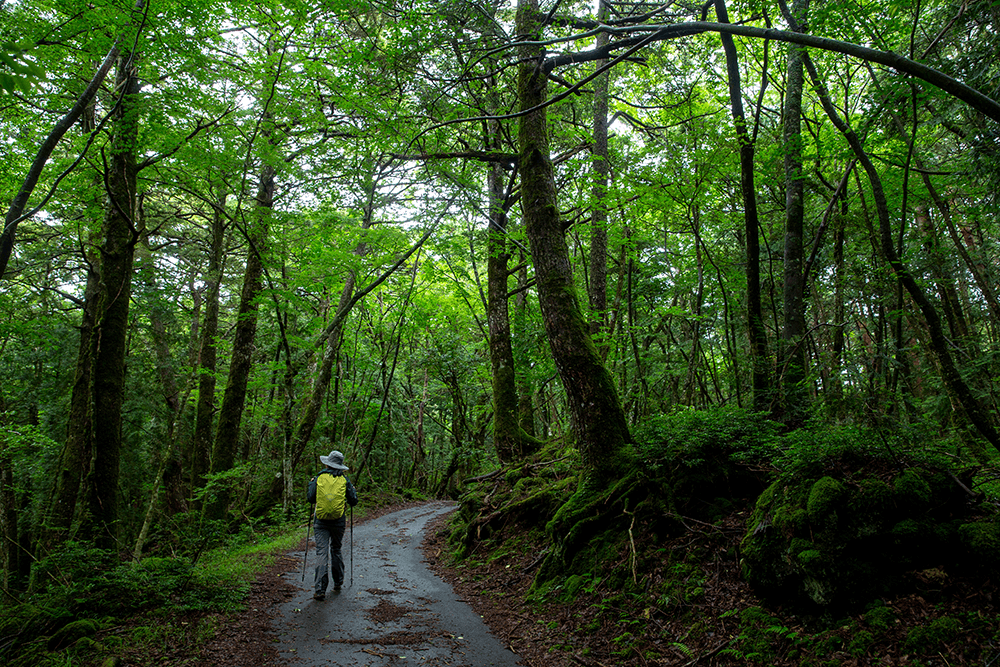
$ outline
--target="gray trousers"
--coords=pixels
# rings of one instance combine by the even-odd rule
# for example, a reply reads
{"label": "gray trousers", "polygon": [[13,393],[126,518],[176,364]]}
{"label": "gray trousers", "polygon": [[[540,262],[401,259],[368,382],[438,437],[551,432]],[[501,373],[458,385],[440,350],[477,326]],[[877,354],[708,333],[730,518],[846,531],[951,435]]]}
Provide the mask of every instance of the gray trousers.
{"label": "gray trousers", "polygon": [[344,582],[344,564],[341,552],[342,542],[346,526],[345,520],[330,521],[317,519],[314,524],[317,564],[315,570],[314,593],[324,595],[329,584],[328,561],[332,561],[333,582],[335,586],[342,586]]}

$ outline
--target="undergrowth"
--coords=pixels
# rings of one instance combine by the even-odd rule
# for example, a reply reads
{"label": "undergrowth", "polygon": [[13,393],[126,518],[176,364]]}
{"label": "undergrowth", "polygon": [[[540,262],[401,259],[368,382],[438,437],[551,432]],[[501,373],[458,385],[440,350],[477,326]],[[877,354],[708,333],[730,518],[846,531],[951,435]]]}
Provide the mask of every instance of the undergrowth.
{"label": "undergrowth", "polygon": [[[116,553],[71,541],[36,566],[41,574],[34,591],[15,602],[9,601],[0,606],[0,663],[8,667],[39,667],[101,664],[104,659],[126,650],[133,656],[142,655],[145,646],[154,651],[174,634],[183,634],[186,645],[202,643],[212,638],[219,624],[214,615],[239,610],[256,575],[274,562],[277,555],[293,549],[303,537],[300,528],[283,522],[271,523],[247,522],[238,533],[231,535],[209,550],[147,557],[138,562],[123,562]],[[195,618],[194,627],[180,627],[176,620],[187,615]]]}
{"label": "undergrowth", "polygon": [[[900,573],[901,585],[889,596],[869,595],[865,604],[842,610],[807,609],[782,598],[760,596],[741,575],[742,544],[757,497],[782,473],[792,478],[836,474],[850,487],[869,484],[865,479],[899,475],[900,470],[940,470],[973,487],[996,476],[986,464],[969,472],[960,441],[926,439],[928,432],[915,428],[890,435],[855,425],[801,430],[789,435],[762,417],[728,408],[705,412],[687,411],[660,417],[638,429],[630,479],[589,499],[572,498],[580,513],[566,517],[565,503],[582,488],[576,467],[560,470],[551,451],[470,491],[453,521],[451,535],[454,562],[488,595],[517,596],[539,619],[532,642],[547,642],[553,665],[741,665],[754,664],[784,666],[993,664],[1000,659],[1000,608],[992,578],[930,568]],[[573,521],[587,526],[587,538],[553,561],[553,556],[574,530]],[[996,500],[984,494],[970,500],[988,507]],[[905,502],[905,475],[894,502]],[[983,551],[996,540],[995,534],[983,535]],[[543,513],[522,511],[526,503]]]}

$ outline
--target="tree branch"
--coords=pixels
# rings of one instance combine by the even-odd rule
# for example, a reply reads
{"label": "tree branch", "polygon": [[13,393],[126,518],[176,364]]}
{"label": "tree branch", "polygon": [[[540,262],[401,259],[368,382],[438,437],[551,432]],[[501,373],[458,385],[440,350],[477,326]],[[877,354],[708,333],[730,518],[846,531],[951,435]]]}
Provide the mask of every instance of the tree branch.
{"label": "tree branch", "polygon": [[933,68],[892,52],[882,51],[847,42],[801,33],[742,25],[699,21],[669,25],[610,27],[603,30],[613,35],[623,35],[642,33],[644,37],[634,36],[612,42],[605,47],[574,54],[565,54],[548,58],[543,65],[547,70],[567,65],[603,59],[623,48],[631,48],[640,43],[648,43],[708,32],[715,32],[789,43],[838,53],[881,64],[929,83],[959,99],[991,118],[1000,122],[1000,103],[977,90]]}

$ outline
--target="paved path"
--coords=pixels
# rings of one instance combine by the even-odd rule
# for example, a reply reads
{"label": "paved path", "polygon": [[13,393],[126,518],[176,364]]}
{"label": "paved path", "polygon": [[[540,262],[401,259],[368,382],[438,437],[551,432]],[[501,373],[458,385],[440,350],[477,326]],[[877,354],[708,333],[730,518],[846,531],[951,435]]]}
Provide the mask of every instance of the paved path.
{"label": "paved path", "polygon": [[369,666],[428,665],[444,667],[515,667],[518,657],[491,635],[479,616],[455,595],[450,586],[427,568],[420,547],[425,525],[434,518],[455,510],[455,503],[434,502],[379,517],[354,527],[353,586],[351,571],[351,540],[349,528],[342,545],[347,575],[342,593],[334,594],[331,587],[324,602],[312,600],[314,553],[311,549],[309,566],[303,583],[301,571],[286,574],[285,579],[302,590],[282,606],[275,620],[281,656],[297,667],[319,665]]}

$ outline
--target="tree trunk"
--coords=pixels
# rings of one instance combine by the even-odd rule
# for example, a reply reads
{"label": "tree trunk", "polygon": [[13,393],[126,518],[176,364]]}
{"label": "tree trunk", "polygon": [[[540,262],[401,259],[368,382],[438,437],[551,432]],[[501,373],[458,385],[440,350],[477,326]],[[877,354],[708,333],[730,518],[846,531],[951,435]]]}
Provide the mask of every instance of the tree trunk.
{"label": "tree trunk", "polygon": [[[487,263],[487,316],[491,365],[494,412],[494,442],[498,458],[502,464],[510,463],[520,454],[521,446],[520,428],[518,422],[518,401],[508,305],[508,262],[510,256],[507,245],[507,217],[504,204],[503,166],[492,162],[488,167],[489,219],[487,237],[488,258]],[[487,150],[497,150],[499,146],[499,124],[495,121],[490,121]]]}
{"label": "tree trunk", "polygon": [[[211,468],[212,430],[214,418],[217,359],[217,348],[216,339],[218,334],[220,285],[223,275],[223,256],[226,226],[223,211],[227,196],[222,194],[213,215],[208,259],[209,263],[204,277],[205,285],[205,309],[200,338],[200,352],[198,360],[198,397],[190,461],[192,490],[204,486],[204,478]],[[192,506],[200,507],[200,502]]]}
{"label": "tree trunk", "polygon": [[[592,159],[593,181],[591,222],[589,302],[592,313],[590,328],[591,335],[596,336],[607,329],[607,191],[609,183],[610,167],[608,144],[608,103],[610,71],[605,71],[595,80],[593,98],[593,134]],[[600,0],[598,6],[598,21],[605,22],[608,14],[607,0]],[[609,34],[602,32],[597,35],[595,48],[603,48],[610,40]],[[608,343],[606,339],[598,347],[602,359],[607,359]],[[596,62],[597,69],[606,64],[606,58]]]}
{"label": "tree trunk", "polygon": [[[404,488],[413,488],[413,484],[417,474],[417,469],[425,463],[427,449],[425,443],[425,435],[424,424],[427,405],[427,393],[429,377],[429,372],[425,368],[420,399],[416,406],[416,414],[413,418],[415,433],[413,439],[413,455]],[[415,391],[412,397],[416,398]]]}
{"label": "tree trunk", "polygon": [[159,494],[169,471],[178,468],[180,464],[176,461],[177,441],[176,426],[190,394],[191,385],[189,380],[182,394],[170,356],[170,347],[167,338],[167,310],[160,301],[155,276],[155,265],[149,243],[149,232],[145,225],[143,205],[140,200],[138,215],[140,220],[139,268],[137,272],[147,298],[151,300],[150,311],[151,338],[157,360],[157,369],[166,410],[167,432],[156,475],[154,479],[144,519],[132,551],[134,561],[139,561],[159,503]]}
{"label": "tree trunk", "polygon": [[[515,381],[517,396],[517,418],[520,431],[532,438],[536,438],[534,395],[534,387],[527,373],[530,363],[528,347],[526,343],[520,346],[520,352],[515,359],[515,369],[520,367],[523,371],[519,374],[515,372]],[[517,283],[518,289],[515,299],[514,321],[517,330],[524,332],[526,327],[528,302],[527,297],[527,287],[528,283],[526,259],[523,252],[520,256],[520,267],[517,273]]]}
{"label": "tree trunk", "polygon": [[138,108],[140,85],[132,53],[123,53],[119,61],[115,89],[123,92],[114,113],[114,131],[109,168],[106,174],[107,200],[104,227],[105,238],[102,248],[99,317],[95,332],[93,383],[93,480],[89,502],[90,516],[89,533],[100,547],[110,549],[118,547],[118,489],[122,442],[122,411],[125,393],[126,357],[134,252],[137,235],[135,226],[137,171],[136,156],[139,122]]}
{"label": "tree trunk", "polygon": [[93,355],[95,350],[94,333],[96,325],[100,286],[99,255],[85,251],[87,270],[87,280],[79,328],[78,356],[70,399],[66,438],[56,471],[52,496],[42,524],[35,556],[42,558],[68,538],[77,510],[84,479],[88,472],[92,456],[93,438],[92,403],[92,378],[94,367]]}
{"label": "tree trunk", "polygon": [[931,259],[930,270],[938,289],[938,294],[949,328],[951,337],[958,347],[965,349],[966,353],[975,353],[971,346],[970,328],[964,313],[957,284],[950,265],[950,258],[941,245],[936,227],[931,218],[930,212],[925,205],[916,205],[915,222],[922,237],[925,251]]}
{"label": "tree trunk", "polygon": [[[558,210],[556,188],[549,151],[545,110],[536,108],[547,100],[547,74],[540,66],[541,48],[526,43],[520,47],[521,63],[518,70],[518,93],[521,109],[527,113],[521,118],[518,135],[522,210],[530,243],[541,311],[551,350],[568,399],[577,446],[581,452],[586,475],[593,482],[613,477],[619,472],[615,467],[623,446],[631,440],[628,425],[613,382],[589,334],[589,328],[580,308],[563,227]],[[516,31],[525,40],[538,39],[541,27],[537,0],[518,0]]]}
{"label": "tree trunk", "polygon": [[698,377],[697,372],[699,362],[701,358],[701,341],[700,341],[704,292],[703,243],[700,233],[700,210],[696,203],[691,205],[692,211],[692,228],[695,240],[695,252],[697,284],[693,297],[695,302],[689,306],[693,316],[691,336],[692,341],[685,384],[685,405],[694,405],[694,394]]}
{"label": "tree trunk", "polygon": [[[806,50],[796,45],[789,45],[788,53],[785,104],[783,121],[784,161],[786,196],[786,217],[783,265],[783,321],[780,365],[783,394],[783,418],[786,424],[794,426],[800,425],[804,419],[805,401],[804,383],[805,377],[805,348],[804,344],[805,322],[803,260],[804,180],[802,161],[802,147],[801,122],[804,79],[803,57]],[[797,0],[793,3],[792,14],[798,25],[794,30],[804,32],[805,18],[809,0]]]}
{"label": "tree trunk", "polygon": [[836,404],[836,415],[842,415],[843,382],[841,371],[843,364],[843,354],[845,347],[845,318],[846,314],[844,288],[847,278],[845,273],[846,267],[844,252],[846,235],[845,231],[848,212],[847,204],[848,203],[846,188],[838,195],[839,201],[834,216],[834,267],[835,271],[834,302],[834,323],[831,355],[830,386]]}
{"label": "tree trunk", "polygon": [[458,379],[454,374],[445,369],[445,375],[442,379],[452,398],[452,445],[449,463],[438,490],[439,495],[445,494],[453,485],[453,478],[458,471],[465,456],[466,444],[466,435],[470,433],[466,416],[467,410]]}
{"label": "tree trunk", "polygon": [[[275,187],[275,168],[266,164],[261,171],[254,210],[251,214],[250,228],[246,230],[248,253],[241,294],[227,384],[219,414],[218,425],[212,453],[212,473],[218,473],[230,470],[234,466],[250,372],[252,365],[258,313],[257,298],[263,288],[263,255],[267,241]],[[208,518],[220,519],[224,516],[230,497],[228,486],[223,485],[205,508]]]}
{"label": "tree trunk", "polygon": [[[764,324],[760,280],[760,264],[759,221],[754,176],[755,143],[749,134],[742,98],[742,90],[738,56],[733,38],[730,34],[720,33],[726,57],[731,109],[739,146],[741,178],[741,191],[744,213],[744,229],[746,252],[746,272],[747,318],[752,370],[753,404],[755,411],[771,410],[773,406],[771,382],[771,366],[769,358],[767,334]],[[729,23],[728,12],[724,0],[717,0],[715,4],[718,20],[723,23]],[[762,82],[762,89],[767,80],[766,76]]]}
{"label": "tree trunk", "polygon": [[21,589],[23,582],[19,581],[18,554],[18,527],[17,504],[12,463],[6,443],[0,442],[0,539],[2,543],[0,547],[0,566],[2,566],[2,582],[4,590],[16,591]]}

